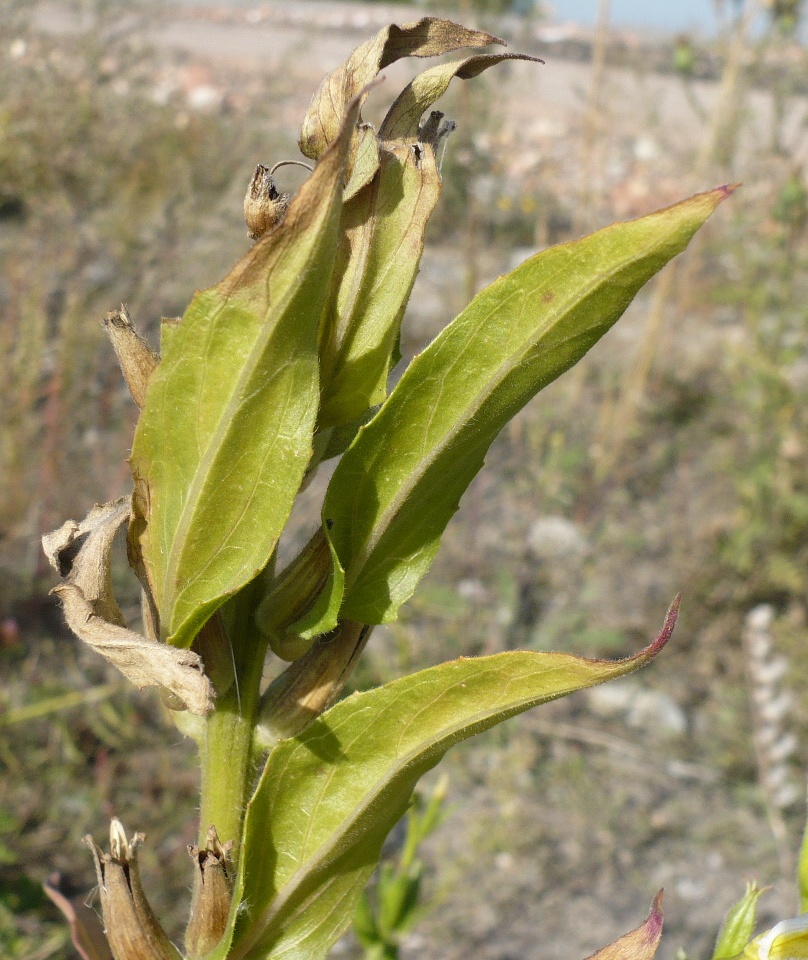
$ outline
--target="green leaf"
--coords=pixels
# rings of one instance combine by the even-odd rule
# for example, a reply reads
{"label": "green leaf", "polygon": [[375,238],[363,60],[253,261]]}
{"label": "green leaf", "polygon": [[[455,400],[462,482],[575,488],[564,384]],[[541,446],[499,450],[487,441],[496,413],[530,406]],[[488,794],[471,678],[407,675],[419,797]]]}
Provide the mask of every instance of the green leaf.
{"label": "green leaf", "polygon": [[283,223],[260,240],[219,285],[195,295],[179,326],[172,332],[160,364],[152,378],[135,437],[131,462],[135,481],[134,516],[129,545],[141,553],[151,590],[160,611],[162,637],[177,646],[187,646],[206,619],[231,595],[255,577],[269,559],[289,513],[310,456],[319,393],[317,335],[336,250],[342,202],[341,191],[350,138],[359,111],[356,100],[345,119],[341,134],[298,192]]}
{"label": "green leaf", "polygon": [[755,882],[747,883],[745,894],[741,899],[730,908],[725,917],[717,938],[711,960],[725,960],[740,955],[752,938],[756,921],[756,915],[757,903],[764,890],[758,887]]}
{"label": "green leaf", "polygon": [[344,205],[341,243],[334,274],[334,289],[324,316],[320,347],[322,392],[318,429],[341,425],[357,418],[385,398],[391,359],[401,321],[420,264],[426,226],[440,193],[440,181],[432,145],[387,144],[381,154],[380,167],[372,182]]}
{"label": "green leaf", "polygon": [[414,795],[412,803],[407,813],[407,826],[405,843],[399,857],[400,868],[407,869],[416,862],[418,848],[432,832],[434,832],[447,816],[445,806],[448,787],[448,778],[443,774],[426,800],[418,794]]}
{"label": "green leaf", "polygon": [[[340,130],[347,104],[357,97],[364,97],[363,91],[376,77],[379,70],[405,57],[432,57],[463,48],[483,47],[493,44],[505,44],[502,40],[484,32],[470,30],[448,20],[431,17],[425,17],[416,22],[400,26],[393,24],[382,29],[377,35],[355,49],[347,60],[324,79],[313,99],[302,125],[299,144],[302,153],[312,159],[319,159]],[[358,133],[351,151],[352,163],[358,146]]]}
{"label": "green leaf", "polygon": [[490,67],[505,60],[524,60],[543,63],[539,58],[518,54],[475,55],[464,60],[439,65],[424,71],[415,77],[402,91],[387,113],[380,130],[381,140],[409,139],[418,136],[421,117],[426,110],[446,92],[452,78],[465,79],[474,78]]}
{"label": "green leaf", "polygon": [[445,663],[339,702],[295,739],[281,742],[271,754],[246,815],[244,839],[229,932],[209,960],[255,960],[282,957],[286,960],[319,960],[349,924],[366,881],[378,860],[385,837],[406,810],[418,778],[435,765],[451,746],[538,704],[634,671],[649,662],[667,641],[675,624],[677,604],[673,603],[658,640],[636,656],[618,661],[589,660],[565,654],[517,652]]}
{"label": "green leaf", "polygon": [[165,354],[168,350],[168,345],[173,334],[178,328],[181,322],[181,318],[175,317],[170,318],[162,317],[160,320],[160,348],[161,354]]}
{"label": "green leaf", "polygon": [[580,240],[545,250],[485,288],[410,366],[377,415],[359,433],[334,472],[324,503],[323,516],[345,573],[345,595],[340,615],[369,624],[391,622],[429,567],[437,551],[441,535],[456,510],[462,493],[482,466],[490,444],[501,429],[530,398],[575,363],[613,326],[642,286],[687,243],[731,188],[719,188],[635,221],[616,224]]}
{"label": "green leaf", "polygon": [[415,830],[415,841],[419,844],[438,828],[447,816],[448,812],[445,807],[449,784],[448,777],[444,774],[439,779],[426,801],[422,811],[417,810],[411,811],[411,816],[417,823]]}

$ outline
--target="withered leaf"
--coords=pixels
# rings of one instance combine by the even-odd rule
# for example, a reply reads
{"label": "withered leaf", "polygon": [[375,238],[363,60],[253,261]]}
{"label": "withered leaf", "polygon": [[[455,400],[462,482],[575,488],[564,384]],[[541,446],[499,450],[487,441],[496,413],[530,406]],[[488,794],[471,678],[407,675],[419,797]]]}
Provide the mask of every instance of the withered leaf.
{"label": "withered leaf", "polygon": [[[422,58],[441,55],[458,49],[482,47],[494,44],[505,44],[502,40],[484,32],[467,29],[448,20],[431,17],[425,17],[416,22],[400,26],[393,24],[384,28],[375,36],[357,48],[346,61],[323,80],[303,121],[299,143],[302,154],[312,159],[319,159],[339,132],[347,104],[374,80],[378,71],[402,58],[413,56]],[[351,165],[356,152],[355,141],[351,153]]]}
{"label": "withered leaf", "polygon": [[492,54],[472,56],[466,59],[436,66],[420,73],[404,88],[390,108],[382,124],[379,135],[382,140],[412,139],[418,136],[420,119],[424,112],[446,92],[453,77],[460,79],[472,79],[490,67],[507,60],[521,60],[543,63],[541,59],[522,54]]}
{"label": "withered leaf", "polygon": [[130,498],[123,498],[103,505],[96,505],[82,522],[68,521],[59,529],[43,537],[43,548],[51,564],[64,581],[54,589],[62,601],[68,626],[76,635],[113,664],[137,687],[158,686],[178,697],[189,711],[198,715],[205,715],[213,706],[213,687],[205,675],[201,658],[191,650],[174,648],[147,638],[127,628],[124,618],[113,595],[110,570],[110,557],[113,540],[120,526],[128,521],[130,513]]}
{"label": "withered leaf", "polygon": [[360,124],[358,128],[358,142],[351,175],[343,193],[343,201],[347,202],[372,181],[380,165],[379,142],[377,133],[370,124]]}

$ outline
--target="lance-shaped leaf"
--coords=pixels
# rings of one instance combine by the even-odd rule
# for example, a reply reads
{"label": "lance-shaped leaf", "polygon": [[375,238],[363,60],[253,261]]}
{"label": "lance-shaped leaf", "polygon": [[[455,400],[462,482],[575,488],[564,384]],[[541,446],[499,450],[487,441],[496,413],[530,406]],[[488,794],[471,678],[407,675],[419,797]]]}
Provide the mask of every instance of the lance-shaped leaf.
{"label": "lance-shaped leaf", "polygon": [[225,599],[254,578],[267,562],[287,519],[310,456],[318,399],[317,332],[336,252],[347,147],[359,113],[356,99],[345,117],[342,134],[327,151],[293,200],[283,223],[260,240],[219,285],[197,294],[171,337],[151,382],[136,434],[131,460],[135,483],[135,517],[129,537],[142,556],[151,590],[159,610],[162,635],[176,646],[187,646],[203,623]]}
{"label": "lance-shaped leaf", "polygon": [[405,812],[417,780],[440,760],[451,746],[536,705],[631,672],[648,663],[670,637],[676,618],[676,604],[672,605],[658,639],[635,657],[617,661],[592,660],[558,653],[513,652],[446,663],[343,700],[308,727],[298,738],[281,742],[271,754],[246,815],[245,834],[231,920],[232,932],[211,955],[210,960],[275,960],[319,960],[348,925],[361,892],[380,855],[385,836]]}
{"label": "lance-shaped leaf", "polygon": [[336,288],[325,313],[321,335],[321,366],[322,396],[318,424],[320,430],[350,422],[384,399],[391,358],[401,321],[420,264],[427,222],[433,211],[441,188],[432,144],[387,144],[381,155],[380,168],[372,182],[344,205],[342,238],[334,276]]}
{"label": "lance-shaped leaf", "polygon": [[655,897],[649,914],[645,922],[635,929],[593,954],[586,960],[653,960],[661,937],[663,923],[662,904],[662,890]]}
{"label": "lance-shaped leaf", "polygon": [[110,557],[113,541],[119,528],[129,520],[131,506],[128,497],[95,507],[82,522],[67,521],[60,529],[43,537],[43,548],[50,562],[64,580],[54,591],[61,598],[68,626],[82,640],[112,663],[137,687],[156,686],[179,698],[183,706],[196,715],[204,715],[212,708],[214,695],[210,680],[205,676],[201,659],[194,651],[177,649],[142,636],[128,629],[112,592],[110,568]]}
{"label": "lance-shaped leaf", "polygon": [[580,240],[545,250],[492,284],[413,361],[377,415],[359,433],[334,472],[324,503],[323,519],[345,572],[345,597],[340,615],[368,624],[392,621],[431,563],[445,527],[456,510],[462,493],[481,467],[490,444],[500,430],[530,398],[574,364],[617,321],[641,286],[685,246],[731,188],[719,188],[635,221],[616,224]]}
{"label": "lance-shaped leaf", "polygon": [[[346,105],[361,93],[375,78],[379,70],[405,57],[427,57],[438,56],[458,49],[481,47],[505,42],[485,32],[470,30],[448,20],[431,17],[425,17],[416,22],[400,26],[393,24],[384,28],[375,36],[354,50],[348,60],[325,78],[314,97],[302,124],[299,149],[310,159],[319,159],[336,136],[341,127]],[[356,152],[356,141],[351,154]]]}
{"label": "lance-shaped leaf", "polygon": [[479,75],[488,68],[505,60],[524,60],[543,63],[542,59],[520,54],[475,55],[464,60],[436,66],[422,72],[407,85],[390,108],[384,120],[379,134],[382,140],[393,140],[417,137],[422,114],[446,92],[453,77],[460,79],[470,79]]}

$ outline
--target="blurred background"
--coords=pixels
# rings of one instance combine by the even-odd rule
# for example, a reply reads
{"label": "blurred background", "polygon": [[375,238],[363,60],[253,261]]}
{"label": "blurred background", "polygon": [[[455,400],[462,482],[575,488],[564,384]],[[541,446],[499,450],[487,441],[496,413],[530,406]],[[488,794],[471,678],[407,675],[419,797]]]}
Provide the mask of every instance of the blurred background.
{"label": "blurred background", "polygon": [[[354,684],[363,688],[452,657],[524,647],[614,658],[634,652],[655,636],[673,594],[684,591],[683,612],[670,649],[641,675],[545,706],[453,751],[441,767],[450,775],[447,817],[425,846],[424,915],[402,945],[402,957],[578,960],[642,920],[658,887],[666,889],[662,960],[709,957],[717,925],[749,877],[774,886],[761,903],[763,923],[795,914],[793,869],[805,808],[808,574],[808,184],[808,77],[802,0],[654,3],[637,0],[448,0],[427,10],[485,28],[547,64],[506,63],[471,83],[456,82],[439,107],[459,124],[442,157],[443,192],[403,332],[403,353],[414,355],[489,281],[541,248],[726,182],[745,183],[683,255],[643,292],[620,323],[575,370],[545,391],[501,435],[451,526],[436,564],[399,623],[377,630]],[[12,958],[74,958],[61,921],[39,885],[54,870],[79,894],[95,883],[82,835],[104,836],[111,814],[148,834],[143,879],[172,936],[180,938],[190,879],[185,845],[195,839],[196,757],[151,694],[137,694],[67,634],[48,591],[54,582],[38,547],[41,534],[130,489],[126,460],[136,416],[99,321],[122,301],[155,343],[159,317],[180,315],[195,289],[212,285],[249,246],[240,203],[255,164],[295,158],[298,124],[322,76],[385,23],[417,19],[424,5],[302,0],[119,0],[2,0],[0,15],[0,955]],[[415,68],[408,61],[388,69],[365,114],[373,121]],[[116,586],[126,614],[136,616],[137,587],[121,560]],[[348,936],[334,954],[359,958],[359,944]],[[278,179],[290,191],[300,182],[293,166]]]}

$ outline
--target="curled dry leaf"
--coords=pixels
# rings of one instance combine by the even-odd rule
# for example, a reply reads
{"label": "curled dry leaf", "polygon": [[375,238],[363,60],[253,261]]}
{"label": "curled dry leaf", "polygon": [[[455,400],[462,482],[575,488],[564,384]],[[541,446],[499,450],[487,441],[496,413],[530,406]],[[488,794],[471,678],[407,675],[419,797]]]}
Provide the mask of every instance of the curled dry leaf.
{"label": "curled dry leaf", "polygon": [[193,714],[204,715],[213,707],[213,687],[205,675],[200,657],[191,650],[173,648],[145,637],[127,628],[122,614],[113,596],[110,572],[110,555],[113,540],[120,526],[128,521],[130,513],[129,497],[101,505],[96,505],[82,522],[68,521],[56,531],[43,537],[43,548],[51,564],[64,580],[54,591],[61,598],[68,626],[76,635],[113,664],[137,687],[158,686],[175,695]]}
{"label": "curled dry leaf", "polygon": [[[503,40],[481,31],[470,30],[443,18],[425,17],[416,22],[399,26],[393,23],[353,51],[349,59],[325,78],[313,99],[302,125],[299,144],[302,153],[311,159],[319,159],[340,131],[346,105],[372,82],[380,70],[400,59],[412,56],[422,58],[437,56],[459,49],[481,47],[493,44],[504,44]],[[357,142],[351,152],[351,167],[357,154]]]}
{"label": "curled dry leaf", "polygon": [[592,955],[586,960],[653,960],[661,936],[663,923],[662,902],[663,891],[661,889],[654,898],[649,914],[645,922],[641,925]]}
{"label": "curled dry leaf", "polygon": [[422,114],[445,93],[452,79],[472,79],[492,66],[507,60],[519,60],[540,63],[545,63],[539,58],[521,54],[489,54],[472,56],[463,60],[442,64],[427,70],[416,76],[401,92],[387,113],[380,130],[380,136],[383,140],[412,139],[418,136]]}

